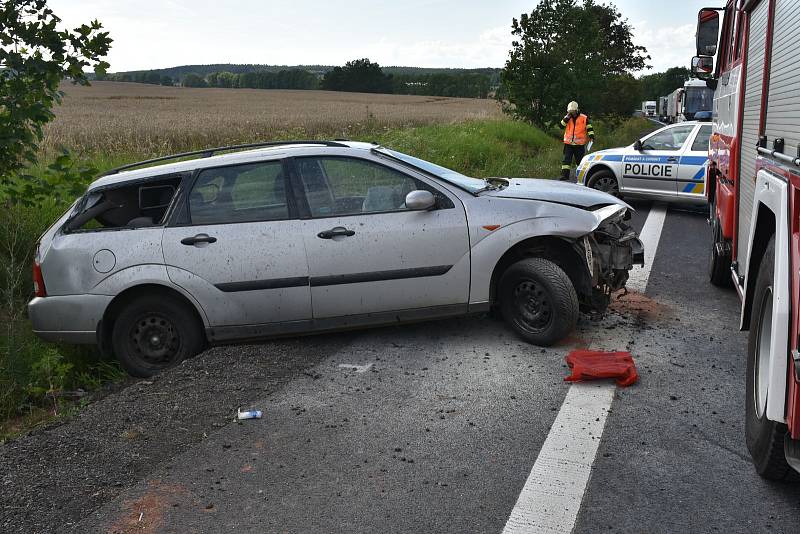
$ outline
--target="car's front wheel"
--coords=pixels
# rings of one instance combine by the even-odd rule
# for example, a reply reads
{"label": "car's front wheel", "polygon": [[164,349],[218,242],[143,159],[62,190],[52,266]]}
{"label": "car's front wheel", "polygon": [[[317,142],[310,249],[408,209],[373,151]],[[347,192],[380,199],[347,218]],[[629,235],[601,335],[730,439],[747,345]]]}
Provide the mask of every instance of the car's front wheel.
{"label": "car's front wheel", "polygon": [[612,172],[608,170],[600,170],[591,176],[587,184],[588,187],[605,192],[618,197],[620,196],[619,185],[618,180]]}
{"label": "car's front wheel", "polygon": [[775,241],[773,236],[767,247],[760,265],[754,291],[752,316],[749,334],[746,372],[745,425],[746,444],[751,455],[756,470],[762,477],[773,480],[785,479],[791,471],[784,454],[784,440],[787,430],[786,425],[769,420],[766,414],[769,380],[768,374],[772,333],[773,288]]}
{"label": "car's front wheel", "polygon": [[161,371],[174,366],[201,351],[204,344],[202,327],[192,312],[186,306],[174,299],[152,296],[146,296],[132,302],[115,319],[112,334],[112,343],[115,354],[123,368],[131,375],[137,377],[149,377]]}
{"label": "car's front wheel", "polygon": [[579,311],[578,297],[571,281],[565,272],[556,264],[543,258],[526,258],[510,266],[502,276],[499,288],[500,305],[504,318],[509,324],[523,339],[537,345],[549,346],[566,337],[575,327]]}

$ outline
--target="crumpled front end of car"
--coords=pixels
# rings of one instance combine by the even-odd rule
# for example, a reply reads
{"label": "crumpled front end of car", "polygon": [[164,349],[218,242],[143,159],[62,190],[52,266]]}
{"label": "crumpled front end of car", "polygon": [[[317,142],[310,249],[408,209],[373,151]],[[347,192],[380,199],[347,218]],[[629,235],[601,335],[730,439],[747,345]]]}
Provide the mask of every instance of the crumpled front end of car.
{"label": "crumpled front end of car", "polygon": [[607,207],[596,211],[599,221],[597,228],[583,238],[583,247],[592,282],[591,308],[600,311],[607,307],[612,293],[624,289],[634,265],[644,265],[644,248],[636,232],[625,220],[630,218],[628,208],[616,205]]}

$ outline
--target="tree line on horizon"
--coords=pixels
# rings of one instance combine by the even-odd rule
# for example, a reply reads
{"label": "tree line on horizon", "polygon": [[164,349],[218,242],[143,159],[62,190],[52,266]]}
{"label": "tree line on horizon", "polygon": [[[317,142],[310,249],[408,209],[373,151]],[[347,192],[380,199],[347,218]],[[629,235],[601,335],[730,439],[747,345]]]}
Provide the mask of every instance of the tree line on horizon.
{"label": "tree line on horizon", "polygon": [[[160,71],[142,71],[108,74],[96,78],[100,80],[141,83],[156,85],[192,87],[315,90],[319,89],[336,91],[474,98],[487,98],[494,96],[503,101],[514,102],[515,97],[509,90],[509,86],[500,83],[500,75],[481,72],[450,69],[432,73],[425,69],[391,69],[405,73],[388,73],[377,64],[365,59],[351,61],[341,67],[334,67],[321,76],[304,69],[297,68],[234,72],[217,71],[202,75],[192,72],[185,74],[182,79],[176,79]],[[608,77],[601,88],[604,97],[592,102],[581,97],[583,108],[600,115],[627,115],[645,100],[655,100],[670,93],[683,84],[690,76],[689,68],[673,67],[663,72],[644,75],[637,78],[627,72]]]}
{"label": "tree line on horizon", "polygon": [[343,66],[330,69],[321,76],[304,69],[297,68],[235,72],[225,70],[212,72],[205,75],[192,72],[186,74],[180,79],[175,79],[159,71],[142,71],[107,74],[96,79],[103,81],[113,81],[199,88],[229,88],[323,90],[355,92],[477,98],[489,98],[493,83],[497,83],[499,76],[481,72],[444,69],[440,72],[430,72],[426,69],[393,69],[404,73],[399,74],[385,73],[383,68],[367,59],[357,59]]}

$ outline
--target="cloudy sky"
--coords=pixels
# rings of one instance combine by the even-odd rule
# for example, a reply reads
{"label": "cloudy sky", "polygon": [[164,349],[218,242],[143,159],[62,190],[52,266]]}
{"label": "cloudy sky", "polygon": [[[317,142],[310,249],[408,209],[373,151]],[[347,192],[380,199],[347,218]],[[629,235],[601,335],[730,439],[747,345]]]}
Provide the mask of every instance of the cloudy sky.
{"label": "cloudy sky", "polygon": [[[67,25],[74,26],[97,17],[110,32],[114,42],[109,58],[112,71],[136,70],[205,63],[253,63],[286,65],[313,64],[339,65],[351,59],[366,57],[383,65],[434,67],[502,67],[511,43],[510,20],[535,7],[537,1],[503,0],[361,0],[342,2],[324,0],[229,0],[225,2],[203,0],[50,0],[49,4]],[[636,42],[647,47],[654,73],[676,65],[686,65],[693,54],[694,30],[697,10],[709,2],[701,0],[660,1],[650,0],[618,0],[614,3],[634,27]]]}

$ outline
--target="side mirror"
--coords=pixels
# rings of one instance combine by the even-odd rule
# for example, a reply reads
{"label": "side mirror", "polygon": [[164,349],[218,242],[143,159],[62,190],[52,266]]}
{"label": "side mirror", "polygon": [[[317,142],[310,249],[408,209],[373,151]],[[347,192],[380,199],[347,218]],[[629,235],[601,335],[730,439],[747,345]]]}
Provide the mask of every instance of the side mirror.
{"label": "side mirror", "polygon": [[696,39],[697,56],[715,56],[718,48],[719,32],[719,14],[718,10],[705,8],[699,11]]}
{"label": "side mirror", "polygon": [[714,61],[713,57],[707,56],[696,56],[692,58],[691,71],[697,78],[705,80],[713,76],[714,66]]}
{"label": "side mirror", "polygon": [[635,150],[641,152],[643,149],[643,145],[641,140],[639,139],[634,143],[633,147]]}
{"label": "side mirror", "polygon": [[413,210],[428,210],[434,208],[437,201],[431,192],[423,190],[416,190],[409,192],[405,199],[405,204],[408,209]]}

